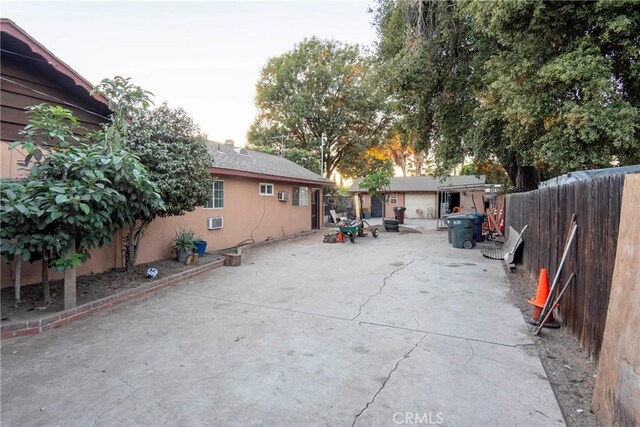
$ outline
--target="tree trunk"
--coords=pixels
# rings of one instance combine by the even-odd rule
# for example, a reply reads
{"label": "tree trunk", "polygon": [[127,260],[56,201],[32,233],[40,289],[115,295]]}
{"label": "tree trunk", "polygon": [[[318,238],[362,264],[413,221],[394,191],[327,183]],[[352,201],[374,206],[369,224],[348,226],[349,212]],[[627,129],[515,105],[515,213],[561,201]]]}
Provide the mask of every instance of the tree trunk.
{"label": "tree trunk", "polygon": [[131,225],[129,229],[129,235],[126,244],[125,256],[126,266],[126,271],[132,271],[135,266],[137,258],[139,245],[141,239],[145,234],[147,229],[151,222],[152,221],[144,221],[136,226],[136,224]]}
{"label": "tree trunk", "polygon": [[43,258],[42,263],[42,277],[43,291],[43,295],[44,303],[47,305],[51,303],[50,286],[48,275],[48,260]]}
{"label": "tree trunk", "polygon": [[15,298],[16,302],[20,302],[21,296],[20,294],[21,290],[21,274],[22,262],[22,258],[23,257],[19,256],[16,258],[16,262],[15,283],[14,281],[15,287]]}
{"label": "tree trunk", "polygon": [[516,192],[524,192],[538,189],[538,184],[540,180],[538,171],[535,166],[519,166],[516,181]]}
{"label": "tree trunk", "polygon": [[[65,310],[75,307],[77,302],[76,295],[76,280],[77,270],[75,266],[66,269],[64,273],[64,306]],[[68,250],[66,255],[71,256],[76,253],[76,244],[75,239],[73,239]]]}

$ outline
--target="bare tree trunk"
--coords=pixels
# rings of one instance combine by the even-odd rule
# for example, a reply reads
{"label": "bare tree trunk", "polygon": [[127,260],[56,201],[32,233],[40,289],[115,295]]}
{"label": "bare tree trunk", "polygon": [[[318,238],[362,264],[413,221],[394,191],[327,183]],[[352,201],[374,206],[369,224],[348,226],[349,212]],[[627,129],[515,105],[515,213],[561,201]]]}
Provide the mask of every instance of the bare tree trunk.
{"label": "bare tree trunk", "polygon": [[43,291],[43,295],[44,303],[48,305],[51,303],[50,286],[48,274],[48,260],[43,258],[42,263],[42,277]]}
{"label": "bare tree trunk", "polygon": [[[76,295],[76,279],[77,271],[75,266],[66,269],[64,273],[64,306],[65,310],[75,307],[77,302]],[[75,239],[73,239],[69,248],[66,254],[71,256],[75,254],[76,250],[76,244]]]}
{"label": "bare tree trunk", "polygon": [[21,298],[20,292],[21,290],[21,276],[22,260],[21,256],[16,257],[16,262],[15,283],[14,281],[15,287],[15,298],[16,302],[19,302]]}
{"label": "bare tree trunk", "polygon": [[141,239],[144,235],[151,221],[144,221],[137,226],[135,224],[131,225],[129,229],[129,236],[126,243],[126,271],[132,271],[135,266],[137,258],[139,245]]}

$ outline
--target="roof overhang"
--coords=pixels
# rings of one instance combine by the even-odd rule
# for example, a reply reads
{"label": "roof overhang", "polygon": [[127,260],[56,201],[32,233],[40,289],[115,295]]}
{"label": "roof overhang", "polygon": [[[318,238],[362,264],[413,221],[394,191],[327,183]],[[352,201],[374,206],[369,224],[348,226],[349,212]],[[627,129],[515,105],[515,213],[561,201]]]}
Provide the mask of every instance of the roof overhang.
{"label": "roof overhang", "polygon": [[480,184],[476,184],[456,185],[446,186],[448,185],[438,187],[438,191],[442,192],[445,191],[451,192],[452,191],[474,191],[474,190],[478,191],[482,190],[483,191],[487,189],[497,189],[503,186],[499,184],[492,184],[482,183]]}
{"label": "roof overhang", "polygon": [[64,62],[57,57],[50,51],[12,21],[6,18],[0,18],[0,31],[9,35],[23,43],[29,48],[34,55],[34,59],[40,59],[46,62],[53,70],[70,79],[74,84],[88,93],[92,98],[108,107],[108,101],[102,96],[96,93],[92,93],[93,85],[85,79],[77,72]]}
{"label": "roof overhang", "polygon": [[306,184],[314,186],[334,186],[335,184],[329,180],[315,180],[281,176],[264,174],[223,168],[213,167],[209,169],[210,173],[216,176],[232,176],[265,180],[290,183],[295,183]]}

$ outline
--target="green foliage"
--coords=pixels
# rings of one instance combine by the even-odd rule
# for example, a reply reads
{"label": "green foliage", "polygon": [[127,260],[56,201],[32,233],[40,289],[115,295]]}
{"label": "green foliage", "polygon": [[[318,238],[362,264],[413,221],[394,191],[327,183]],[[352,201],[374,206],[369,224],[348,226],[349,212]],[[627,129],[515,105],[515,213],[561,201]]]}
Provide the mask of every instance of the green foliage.
{"label": "green foliage", "polygon": [[[259,112],[247,135],[251,148],[260,150],[270,148],[279,151],[286,157],[300,161],[303,166],[313,166],[313,157],[319,162],[322,144],[324,170],[325,176],[330,176],[336,169],[348,176],[354,176],[349,165],[354,162],[371,147],[380,143],[388,117],[385,112],[385,101],[373,79],[373,64],[371,59],[362,55],[358,46],[349,45],[312,38],[297,44],[293,50],[269,60],[262,70],[260,79],[257,84],[256,102]],[[300,150],[289,157],[287,151]],[[322,142],[322,133],[326,134],[326,140]]]}
{"label": "green foliage", "polygon": [[387,160],[376,162],[364,176],[361,182],[358,184],[359,188],[366,189],[372,198],[380,195],[389,187],[390,181],[394,175],[393,164],[388,158]]}
{"label": "green foliage", "polygon": [[[45,142],[51,143],[47,156],[39,159],[34,155],[35,163],[31,169],[28,177],[22,180],[3,180],[1,193],[2,209],[0,216],[1,255],[8,261],[19,255],[25,262],[43,258],[61,271],[72,265],[79,265],[88,258],[90,249],[110,243],[113,235],[117,230],[135,221],[136,217],[153,210],[161,210],[163,205],[156,186],[148,179],[145,169],[136,156],[121,148],[111,146],[106,141],[86,139],[96,135],[71,138],[80,141],[77,145],[68,145],[69,138],[77,129],[69,126],[77,122],[68,118],[71,113],[58,107],[40,106],[33,108],[27,136],[22,145],[35,144],[32,135],[45,135],[50,138]],[[72,243],[76,245],[76,254],[70,257],[65,256]],[[60,135],[60,139],[56,141],[52,134]]]}
{"label": "green foliage", "polygon": [[208,170],[213,164],[213,160],[208,151],[205,135],[200,132],[198,127],[183,109],[171,109],[165,103],[153,110],[143,111],[131,118],[125,143],[127,149],[135,153],[145,166],[152,181],[156,183],[165,205],[165,211],[151,212],[150,216],[138,219],[143,221],[151,220],[157,216],[178,216],[204,205],[211,197],[213,178]]}
{"label": "green foliage", "polygon": [[127,269],[132,269],[136,261],[139,244],[150,223],[157,217],[181,215],[205,204],[211,196],[213,178],[208,171],[213,162],[206,145],[206,137],[183,109],[171,109],[165,104],[151,110],[147,109],[152,103],[149,97],[151,93],[132,84],[129,79],[117,77],[111,79],[104,79],[95,90],[109,101],[110,109],[114,111],[111,124],[104,129],[108,139],[115,141],[138,156],[147,169],[150,178],[157,186],[164,203],[162,209],[138,211],[134,221],[129,226],[129,234],[125,243],[125,261]]}
{"label": "green foliage", "polygon": [[640,163],[640,53],[638,49],[640,29],[640,4],[634,1],[556,2],[531,1],[527,2],[502,1],[488,2],[475,0],[403,2],[381,0],[375,14],[379,34],[378,55],[383,64],[385,89],[396,101],[394,106],[400,127],[417,136],[419,143],[431,148],[440,174],[446,174],[470,154],[478,164],[497,158],[513,184],[522,188],[523,175],[536,169],[548,177],[574,170]]}
{"label": "green foliage", "polygon": [[188,229],[179,229],[175,234],[173,240],[173,249],[177,252],[184,252],[191,253],[195,248],[195,241],[200,240],[200,239],[192,230]]}

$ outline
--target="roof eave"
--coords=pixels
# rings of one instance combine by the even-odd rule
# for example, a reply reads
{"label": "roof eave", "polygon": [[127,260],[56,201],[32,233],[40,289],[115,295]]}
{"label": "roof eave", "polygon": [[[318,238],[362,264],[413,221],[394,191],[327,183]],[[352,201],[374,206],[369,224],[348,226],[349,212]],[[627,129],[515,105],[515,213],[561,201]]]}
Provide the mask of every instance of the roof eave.
{"label": "roof eave", "polygon": [[10,35],[26,44],[34,53],[40,56],[50,64],[55,70],[68,77],[78,86],[84,89],[89,93],[91,97],[108,107],[108,102],[104,97],[96,93],[92,93],[93,85],[67,64],[56,56],[11,20],[6,18],[0,18],[0,30]]}
{"label": "roof eave", "polygon": [[208,169],[212,175],[222,175],[269,180],[294,183],[301,183],[313,185],[319,185],[334,186],[335,184],[331,181],[323,178],[317,180],[301,178],[273,175],[225,168],[216,167],[212,167]]}

